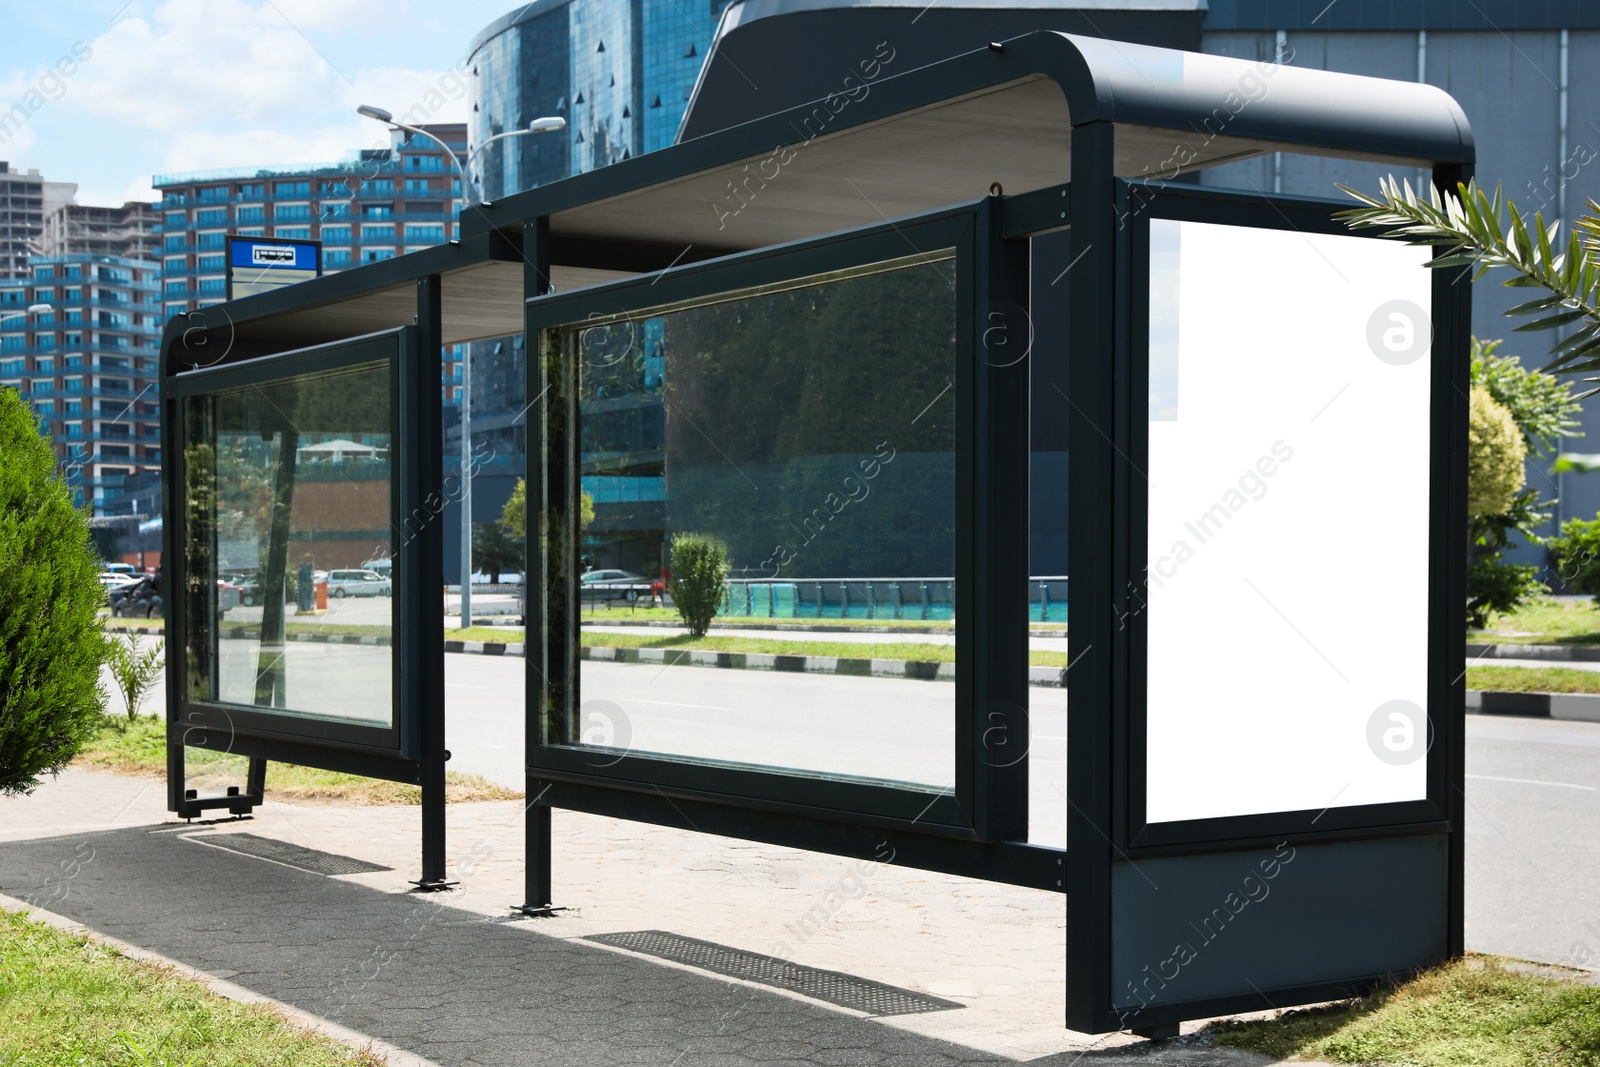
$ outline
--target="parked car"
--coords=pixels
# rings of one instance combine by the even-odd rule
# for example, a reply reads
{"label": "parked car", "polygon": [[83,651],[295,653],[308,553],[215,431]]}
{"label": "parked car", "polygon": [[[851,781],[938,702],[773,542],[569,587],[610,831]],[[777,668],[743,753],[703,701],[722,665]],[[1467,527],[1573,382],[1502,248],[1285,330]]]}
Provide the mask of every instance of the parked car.
{"label": "parked car", "polygon": [[503,570],[499,572],[498,582],[494,581],[493,574],[480,570],[474,572],[471,577],[471,585],[488,585],[493,584],[512,585],[521,583],[524,579],[522,573],[510,570]]}
{"label": "parked car", "polygon": [[152,576],[146,576],[111,592],[111,612],[115,617],[128,617],[159,618],[163,613],[163,603],[158,581]]}
{"label": "parked car", "polygon": [[217,608],[218,612],[224,612],[238,606],[242,599],[242,587],[219,577],[217,581]]}
{"label": "parked car", "polygon": [[140,579],[126,574],[111,572],[105,572],[100,575],[99,579],[109,600],[112,593],[121,588],[137,583]]}
{"label": "parked car", "polygon": [[361,564],[361,569],[371,571],[386,579],[393,580],[393,559],[385,557],[371,559]]}
{"label": "parked car", "polygon": [[329,595],[336,598],[367,596],[392,596],[392,581],[373,571],[364,569],[348,569],[329,571],[327,582]]}
{"label": "parked car", "polygon": [[588,572],[580,576],[580,600],[621,600],[634,601],[659,594],[662,583],[634,573],[616,569],[602,569]]}
{"label": "parked car", "polygon": [[102,580],[109,576],[115,576],[124,579],[136,578],[140,576],[132,565],[124,563],[105,563],[102,568]]}

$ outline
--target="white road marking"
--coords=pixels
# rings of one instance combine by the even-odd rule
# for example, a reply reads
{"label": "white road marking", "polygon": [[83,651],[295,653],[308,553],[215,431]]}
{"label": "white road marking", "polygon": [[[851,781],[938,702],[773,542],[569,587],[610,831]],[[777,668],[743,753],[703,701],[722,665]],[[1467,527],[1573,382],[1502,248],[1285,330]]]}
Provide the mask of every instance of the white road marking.
{"label": "white road marking", "polygon": [[1466,779],[1486,780],[1518,784],[1538,785],[1567,788],[1589,791],[1596,791],[1597,787],[1577,784],[1503,777],[1467,774]]}

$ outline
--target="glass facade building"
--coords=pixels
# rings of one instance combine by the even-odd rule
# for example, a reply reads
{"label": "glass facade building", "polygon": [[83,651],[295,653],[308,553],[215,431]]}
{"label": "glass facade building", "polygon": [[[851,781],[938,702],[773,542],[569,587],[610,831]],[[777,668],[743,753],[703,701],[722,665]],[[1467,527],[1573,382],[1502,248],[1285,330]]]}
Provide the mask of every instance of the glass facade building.
{"label": "glass facade building", "polygon": [[[340,163],[245,168],[159,175],[152,182],[162,195],[160,203],[161,306],[165,319],[224,301],[226,294],[225,237],[229,235],[321,241],[325,274],[443,243],[455,237],[460,189],[456,167],[434,141],[394,131],[387,148],[362,149]],[[467,151],[466,124],[422,125],[450,147],[464,165]],[[443,389],[446,407],[458,405],[462,386],[459,351],[448,351]]]}
{"label": "glass facade building", "polygon": [[[472,144],[522,128],[538,117],[561,116],[569,123],[564,133],[502,138],[488,145],[474,161],[478,198],[488,201],[672,145],[727,0],[538,0],[496,21],[480,33],[471,46]],[[604,412],[584,413],[586,433],[611,433],[625,425],[631,440],[629,472],[584,475],[584,489],[595,502],[596,518],[590,529],[591,563],[653,574],[659,569],[666,495],[660,472],[664,420],[661,397],[663,346],[658,336],[638,367],[648,392],[603,403]],[[525,341],[519,336],[472,344],[474,450],[489,457],[474,502],[476,520],[495,518],[523,470],[526,451]],[[460,446],[447,443],[447,455],[456,455]]]}
{"label": "glass facade building", "polygon": [[478,161],[481,198],[490,200],[672,144],[727,0],[636,0],[626,5],[602,0],[540,0],[522,7],[485,28],[472,43],[470,55],[473,91],[472,142],[478,145],[494,135],[523,128],[538,116],[562,116],[569,122],[564,134],[500,139],[487,147]]}
{"label": "glass facade building", "polygon": [[[67,478],[98,517],[112,513],[117,498],[143,476],[158,474],[160,463],[157,370],[162,323],[157,262],[109,256],[65,255],[30,257],[27,277],[0,282],[0,385],[16,388],[31,404],[51,438]],[[27,308],[46,303],[52,311],[34,314]]]}

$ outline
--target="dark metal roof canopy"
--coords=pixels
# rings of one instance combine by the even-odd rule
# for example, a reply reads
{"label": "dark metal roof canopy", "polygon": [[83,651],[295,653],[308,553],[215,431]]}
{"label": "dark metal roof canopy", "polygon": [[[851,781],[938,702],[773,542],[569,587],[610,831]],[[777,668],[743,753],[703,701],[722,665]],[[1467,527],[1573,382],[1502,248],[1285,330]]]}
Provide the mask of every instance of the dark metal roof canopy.
{"label": "dark metal roof canopy", "polygon": [[416,279],[439,273],[443,283],[443,338],[446,344],[522,332],[522,226],[548,217],[550,282],[560,291],[915,214],[983,197],[997,181],[1008,196],[1059,185],[1072,174],[1071,128],[1093,123],[1113,124],[1116,175],[1167,179],[1226,162],[1275,151],[1382,161],[1408,168],[1474,161],[1471,131],[1457,103],[1439,88],[1062,34],[1035,33],[923,68],[852,86],[824,100],[464,211],[459,241],[177,318],[168,324],[166,349],[183,336],[248,354],[255,345],[311,344],[411,323]]}

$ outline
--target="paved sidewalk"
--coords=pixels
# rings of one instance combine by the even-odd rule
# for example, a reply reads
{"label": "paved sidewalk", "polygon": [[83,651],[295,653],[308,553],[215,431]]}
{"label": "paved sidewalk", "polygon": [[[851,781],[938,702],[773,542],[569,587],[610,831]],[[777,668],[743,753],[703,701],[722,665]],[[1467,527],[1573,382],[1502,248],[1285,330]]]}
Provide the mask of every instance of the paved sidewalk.
{"label": "paved sidewalk", "polygon": [[[1058,1067],[1110,1058],[1120,1063],[1259,1065],[1262,1058],[1183,1041],[1156,1046],[1121,1034],[1098,1038],[1062,1030],[1064,900],[1056,895],[568,812],[555,813],[557,898],[573,909],[553,919],[513,919],[506,906],[521,900],[522,823],[519,803],[456,805],[450,811],[450,860],[461,889],[431,896],[406,892],[417,863],[418,829],[415,809],[268,803],[254,819],[193,825],[168,820],[161,782],[71,770],[27,798],[0,799],[0,892],[441,1064],[850,1064],[915,1065],[1028,1063]],[[882,1018],[583,940],[598,933],[662,930],[957,1001],[959,1008]],[[332,877],[227,850],[230,836],[244,832],[393,869]]]}

